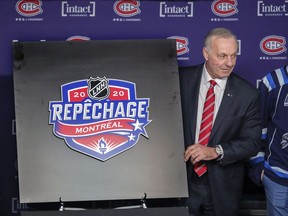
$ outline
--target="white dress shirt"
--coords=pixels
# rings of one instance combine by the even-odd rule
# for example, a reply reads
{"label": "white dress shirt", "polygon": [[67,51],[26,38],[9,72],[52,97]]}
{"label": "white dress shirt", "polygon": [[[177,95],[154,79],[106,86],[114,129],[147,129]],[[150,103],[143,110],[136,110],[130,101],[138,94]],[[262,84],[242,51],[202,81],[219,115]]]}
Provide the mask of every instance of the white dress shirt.
{"label": "white dress shirt", "polygon": [[[210,84],[209,80],[213,80],[209,74],[206,69],[206,63],[203,68],[203,70],[200,87],[200,92],[198,100],[197,122],[196,125],[196,132],[195,143],[198,143],[198,140],[201,123],[203,110],[204,105],[207,92],[209,88]],[[227,78],[222,78],[224,79],[213,79],[216,81],[217,85],[216,84],[214,88],[215,98],[215,103],[213,121],[214,122],[218,112],[223,96],[225,88],[227,82]]]}

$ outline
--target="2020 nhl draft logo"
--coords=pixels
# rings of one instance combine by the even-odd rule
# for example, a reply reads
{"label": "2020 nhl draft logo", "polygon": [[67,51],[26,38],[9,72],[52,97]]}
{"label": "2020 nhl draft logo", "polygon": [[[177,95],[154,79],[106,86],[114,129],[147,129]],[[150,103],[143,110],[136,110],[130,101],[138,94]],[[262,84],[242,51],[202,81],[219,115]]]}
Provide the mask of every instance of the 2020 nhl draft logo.
{"label": "2020 nhl draft logo", "polygon": [[94,78],[90,77],[89,79],[74,81],[61,86],[61,91],[62,101],[49,101],[49,113],[50,111],[49,124],[53,124],[53,133],[58,137],[64,139],[66,144],[72,149],[97,159],[101,161],[105,161],[135,146],[139,140],[140,134],[147,138],[148,136],[145,127],[150,123],[148,110],[150,101],[150,98],[137,98],[136,93],[136,87],[135,83],[123,80],[102,78],[98,77]]}

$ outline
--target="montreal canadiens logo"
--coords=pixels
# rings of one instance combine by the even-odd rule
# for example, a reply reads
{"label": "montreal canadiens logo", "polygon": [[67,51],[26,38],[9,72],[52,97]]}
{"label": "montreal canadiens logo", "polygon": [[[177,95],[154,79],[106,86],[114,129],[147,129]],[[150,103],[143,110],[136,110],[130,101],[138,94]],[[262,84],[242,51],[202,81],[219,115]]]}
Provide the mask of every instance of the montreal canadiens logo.
{"label": "montreal canadiens logo", "polygon": [[214,0],[212,3],[211,8],[212,12],[216,15],[222,17],[226,17],[231,16],[237,13],[238,13],[238,11],[237,7],[238,3],[237,0]]}
{"label": "montreal canadiens logo", "polygon": [[91,39],[89,37],[83,36],[79,36],[75,35],[77,36],[72,36],[66,39],[66,41],[88,41]]}
{"label": "montreal canadiens logo", "polygon": [[116,14],[123,17],[131,17],[136,15],[140,13],[141,12],[140,7],[140,3],[139,1],[131,0],[119,0],[114,3],[113,8]]}
{"label": "montreal canadiens logo", "polygon": [[30,17],[38,15],[43,12],[42,7],[41,9],[42,3],[42,1],[40,0],[19,0],[16,4],[16,11],[21,15],[25,16]]}
{"label": "montreal canadiens logo", "polygon": [[260,48],[262,52],[268,55],[277,55],[282,53],[286,51],[288,49],[284,46],[286,45],[286,41],[285,37],[273,35],[269,36],[268,36],[261,40],[260,44]]}
{"label": "montreal canadiens logo", "polygon": [[134,83],[122,80],[101,78],[98,77],[85,80],[81,80],[65,84],[61,86],[61,91],[62,101],[50,101],[49,106],[50,117],[48,123],[53,125],[53,133],[58,137],[64,139],[66,144],[72,149],[97,159],[101,161],[105,161],[131,148],[136,145],[141,135],[148,138],[145,127],[150,123],[148,110],[150,98],[137,98],[136,93],[136,87]]}
{"label": "montreal canadiens logo", "polygon": [[176,40],[176,44],[177,56],[179,56],[185,54],[189,52],[188,44],[189,44],[188,38],[177,36],[172,36],[166,39],[174,39]]}

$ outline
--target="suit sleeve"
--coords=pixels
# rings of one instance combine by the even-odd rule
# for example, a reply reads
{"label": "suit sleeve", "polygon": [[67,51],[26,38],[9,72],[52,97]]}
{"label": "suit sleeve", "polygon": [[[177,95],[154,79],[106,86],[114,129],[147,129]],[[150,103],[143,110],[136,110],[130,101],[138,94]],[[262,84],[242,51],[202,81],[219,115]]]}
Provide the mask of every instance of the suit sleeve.
{"label": "suit sleeve", "polygon": [[255,156],[251,157],[249,162],[250,164],[249,171],[249,175],[251,179],[256,185],[260,186],[262,185],[261,174],[264,168],[265,148],[267,144],[267,131],[269,119],[269,110],[270,110],[268,101],[270,100],[269,97],[269,93],[268,89],[262,80],[259,84],[258,88],[260,92],[261,108],[261,121],[262,133],[261,138],[263,143],[263,147],[262,148]]}
{"label": "suit sleeve", "polygon": [[237,104],[233,105],[233,110],[235,111],[234,116],[225,118],[226,123],[222,123],[226,130],[224,138],[219,143],[222,147],[224,151],[224,156],[220,162],[223,166],[240,161],[247,160],[252,156],[257,154],[262,148],[263,144],[261,141],[261,131],[260,108],[260,96],[259,91],[254,89],[243,93],[247,96],[239,96]]}

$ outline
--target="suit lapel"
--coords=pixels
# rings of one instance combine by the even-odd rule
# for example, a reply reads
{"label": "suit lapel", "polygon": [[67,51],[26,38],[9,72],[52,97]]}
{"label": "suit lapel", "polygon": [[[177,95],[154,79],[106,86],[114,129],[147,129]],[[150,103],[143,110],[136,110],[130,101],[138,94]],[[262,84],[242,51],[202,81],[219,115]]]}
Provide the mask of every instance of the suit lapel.
{"label": "suit lapel", "polygon": [[[197,118],[198,102],[200,88],[201,78],[203,67],[204,66],[200,67],[199,66],[198,70],[193,73],[191,73],[191,78],[188,80],[191,80],[191,86],[189,86],[189,101],[191,101],[190,107],[189,118],[189,122],[191,134],[191,140],[195,142],[195,135]],[[193,88],[194,85],[197,88]]]}

